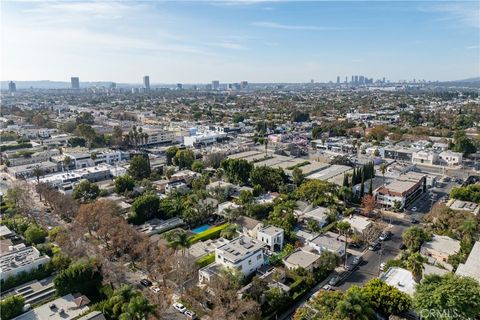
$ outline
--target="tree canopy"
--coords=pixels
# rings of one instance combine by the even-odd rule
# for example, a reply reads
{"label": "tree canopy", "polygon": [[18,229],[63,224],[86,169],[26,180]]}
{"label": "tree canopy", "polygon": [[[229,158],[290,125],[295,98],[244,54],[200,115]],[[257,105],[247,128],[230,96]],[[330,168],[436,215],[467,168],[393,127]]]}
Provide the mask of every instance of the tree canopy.
{"label": "tree canopy", "polygon": [[427,275],[420,283],[417,287],[414,296],[414,307],[423,319],[436,319],[444,320],[456,318],[461,319],[474,319],[478,317],[480,313],[480,283],[472,278],[459,276],[449,273],[443,276],[435,275]]}

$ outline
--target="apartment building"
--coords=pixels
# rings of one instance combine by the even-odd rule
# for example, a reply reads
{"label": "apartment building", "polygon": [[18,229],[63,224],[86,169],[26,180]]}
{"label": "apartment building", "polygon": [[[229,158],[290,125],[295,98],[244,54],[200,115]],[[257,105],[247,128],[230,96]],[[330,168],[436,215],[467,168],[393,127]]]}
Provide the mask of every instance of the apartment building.
{"label": "apartment building", "polygon": [[374,191],[374,195],[378,204],[387,207],[393,207],[397,201],[401,204],[401,208],[407,206],[417,198],[421,194],[426,191],[426,176],[422,174],[413,172],[409,172],[399,176],[396,180],[384,186],[379,187]]}

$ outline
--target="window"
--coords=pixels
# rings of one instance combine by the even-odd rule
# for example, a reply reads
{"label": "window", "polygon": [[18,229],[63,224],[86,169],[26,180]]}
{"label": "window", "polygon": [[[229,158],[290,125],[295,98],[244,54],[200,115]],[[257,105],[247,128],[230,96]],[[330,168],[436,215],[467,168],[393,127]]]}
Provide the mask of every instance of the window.
{"label": "window", "polygon": [[257,260],[260,260],[262,255],[260,253],[257,257]]}
{"label": "window", "polygon": [[251,259],[248,260],[248,265],[251,265],[252,263]]}

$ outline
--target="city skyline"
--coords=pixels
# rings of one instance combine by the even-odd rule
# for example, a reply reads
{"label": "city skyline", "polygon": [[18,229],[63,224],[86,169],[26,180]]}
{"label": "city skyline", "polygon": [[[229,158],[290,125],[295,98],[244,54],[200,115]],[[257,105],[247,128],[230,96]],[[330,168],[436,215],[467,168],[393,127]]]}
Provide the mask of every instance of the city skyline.
{"label": "city skyline", "polygon": [[128,83],[137,82],[147,73],[154,83],[208,83],[217,78],[223,83],[246,81],[253,82],[308,82],[310,78],[318,82],[335,82],[339,75],[342,83],[345,76],[366,74],[375,80],[386,77],[394,81],[417,79],[446,81],[476,77],[479,73],[479,4],[475,2],[301,2],[271,1],[189,2],[113,2],[91,1],[87,2],[34,2],[2,3],[2,63],[1,80],[27,81],[40,80],[68,81],[73,74],[83,81],[109,81]]}

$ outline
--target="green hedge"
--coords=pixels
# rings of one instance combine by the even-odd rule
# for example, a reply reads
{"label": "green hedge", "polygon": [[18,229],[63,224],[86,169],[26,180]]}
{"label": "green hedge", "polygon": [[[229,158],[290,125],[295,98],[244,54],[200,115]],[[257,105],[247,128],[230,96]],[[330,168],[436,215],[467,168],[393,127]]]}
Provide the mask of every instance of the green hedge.
{"label": "green hedge", "polygon": [[230,225],[227,223],[222,225],[208,229],[194,236],[189,239],[190,244],[193,244],[199,241],[202,241],[210,239],[217,238],[220,236],[221,231],[228,227]]}
{"label": "green hedge", "polygon": [[211,253],[199,258],[196,262],[197,265],[201,268],[202,268],[214,262],[215,260],[215,252],[213,252]]}
{"label": "green hedge", "polygon": [[0,152],[3,152],[9,150],[13,150],[25,148],[31,148],[33,144],[29,143],[22,142],[22,143],[13,144],[5,145],[1,145],[0,148]]}
{"label": "green hedge", "polygon": [[309,165],[312,162],[306,161],[299,163],[295,165],[288,167],[287,166],[287,170],[292,170],[296,168],[299,168],[303,166]]}
{"label": "green hedge", "polygon": [[6,291],[15,287],[34,280],[40,280],[52,275],[53,271],[51,267],[47,263],[47,268],[41,267],[37,269],[33,269],[28,272],[21,272],[14,276],[10,276],[6,279],[1,281],[2,291]]}

